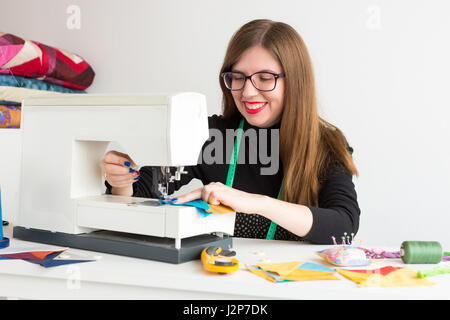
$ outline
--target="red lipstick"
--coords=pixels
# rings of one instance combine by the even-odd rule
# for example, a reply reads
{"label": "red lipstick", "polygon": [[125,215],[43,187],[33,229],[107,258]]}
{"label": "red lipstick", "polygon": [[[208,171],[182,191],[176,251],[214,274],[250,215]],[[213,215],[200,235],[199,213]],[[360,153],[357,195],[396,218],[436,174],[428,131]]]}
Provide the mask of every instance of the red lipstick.
{"label": "red lipstick", "polygon": [[[244,107],[247,113],[252,114],[256,114],[260,112],[267,106],[267,102],[261,101],[243,101]],[[247,104],[251,105],[256,104],[262,104],[260,103],[264,103],[262,106],[256,109],[251,109],[247,107]]]}

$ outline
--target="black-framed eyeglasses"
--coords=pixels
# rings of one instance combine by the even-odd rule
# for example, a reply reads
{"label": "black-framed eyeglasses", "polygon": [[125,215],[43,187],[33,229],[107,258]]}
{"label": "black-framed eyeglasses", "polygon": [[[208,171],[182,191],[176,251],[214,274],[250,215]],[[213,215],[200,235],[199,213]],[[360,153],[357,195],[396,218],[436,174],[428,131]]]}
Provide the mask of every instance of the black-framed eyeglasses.
{"label": "black-framed eyeglasses", "polygon": [[248,78],[257,90],[265,92],[275,90],[278,78],[285,77],[284,73],[277,74],[269,72],[261,71],[248,76],[241,72],[225,72],[221,74],[225,85],[229,90],[234,91],[238,91],[243,89]]}

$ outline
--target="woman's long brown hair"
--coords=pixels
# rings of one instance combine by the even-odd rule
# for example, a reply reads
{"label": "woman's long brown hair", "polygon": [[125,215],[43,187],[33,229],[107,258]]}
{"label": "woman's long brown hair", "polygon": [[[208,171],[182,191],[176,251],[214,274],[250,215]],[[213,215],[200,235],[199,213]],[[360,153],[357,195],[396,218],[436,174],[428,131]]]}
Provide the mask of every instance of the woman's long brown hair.
{"label": "woman's long brown hair", "polygon": [[[284,23],[263,19],[251,21],[240,28],[233,36],[229,43],[220,73],[230,71],[233,65],[237,62],[244,51],[253,46],[260,45],[269,51],[280,63],[286,75],[285,80],[284,105],[281,121],[279,150],[284,172],[282,199],[289,202],[305,205],[318,206],[318,195],[320,188],[321,178],[329,164],[329,159],[334,158],[340,163],[353,175],[358,175],[357,169],[349,152],[345,136],[339,129],[318,116],[316,93],[312,64],[307,48],[299,34],[290,26]],[[231,93],[219,78],[223,96],[223,118],[228,119],[239,116],[239,112],[235,104]]]}

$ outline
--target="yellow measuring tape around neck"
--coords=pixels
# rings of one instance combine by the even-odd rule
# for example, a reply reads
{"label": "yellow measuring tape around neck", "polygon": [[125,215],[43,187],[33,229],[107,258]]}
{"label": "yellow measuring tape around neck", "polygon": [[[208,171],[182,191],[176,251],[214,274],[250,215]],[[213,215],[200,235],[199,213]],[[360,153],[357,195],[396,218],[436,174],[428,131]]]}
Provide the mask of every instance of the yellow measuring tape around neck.
{"label": "yellow measuring tape around neck", "polygon": [[[230,161],[230,165],[229,165],[226,183],[227,186],[232,187],[234,179],[240,144],[242,137],[244,122],[244,118],[242,118],[240,122],[235,142]],[[266,239],[270,240],[274,239],[275,231],[276,233],[277,224],[272,221],[271,222],[266,238]],[[277,199],[281,200],[282,188],[281,184]]]}

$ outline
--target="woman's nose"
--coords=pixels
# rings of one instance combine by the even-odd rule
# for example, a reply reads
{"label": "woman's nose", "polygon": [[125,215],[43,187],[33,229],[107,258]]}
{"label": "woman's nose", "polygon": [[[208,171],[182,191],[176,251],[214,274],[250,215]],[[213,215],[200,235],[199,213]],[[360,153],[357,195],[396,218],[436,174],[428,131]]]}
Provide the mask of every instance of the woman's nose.
{"label": "woman's nose", "polygon": [[242,95],[245,97],[254,96],[258,94],[259,94],[259,92],[254,86],[250,79],[247,79],[247,80],[244,85],[244,87],[242,90]]}

